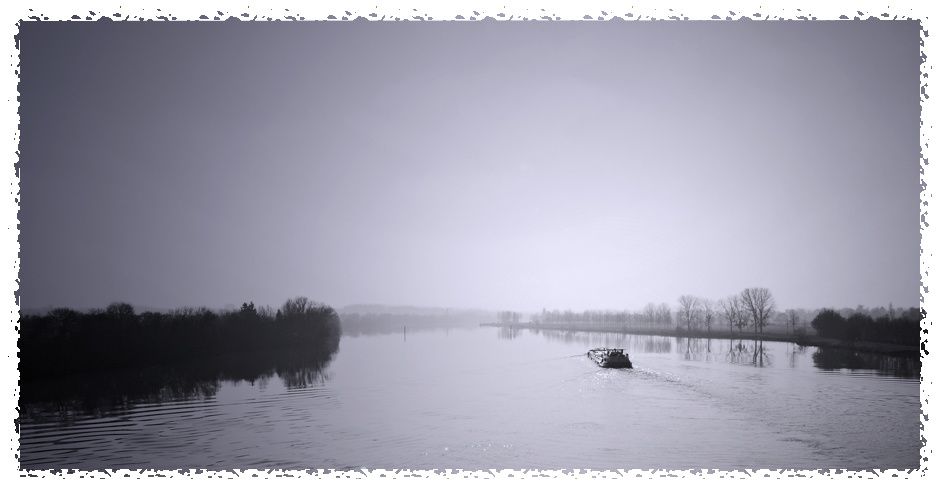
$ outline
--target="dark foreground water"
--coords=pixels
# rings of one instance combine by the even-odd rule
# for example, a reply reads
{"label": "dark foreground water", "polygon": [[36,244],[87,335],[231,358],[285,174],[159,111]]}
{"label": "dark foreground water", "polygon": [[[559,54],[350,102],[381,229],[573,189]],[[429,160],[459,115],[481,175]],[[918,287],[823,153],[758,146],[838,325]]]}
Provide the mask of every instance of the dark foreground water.
{"label": "dark foreground water", "polygon": [[[495,468],[690,469],[799,468],[917,468],[919,464],[919,371],[915,360],[800,347],[790,344],[684,339],[613,334],[472,327],[342,338],[339,351],[323,372],[294,377],[282,372],[248,382],[217,380],[187,389],[166,389],[148,396],[148,401],[98,406],[96,402],[27,404],[21,427],[21,466],[27,469],[54,468],[212,468],[337,468],[482,469]],[[620,346],[629,352],[636,370],[601,370],[584,355],[589,347]]]}

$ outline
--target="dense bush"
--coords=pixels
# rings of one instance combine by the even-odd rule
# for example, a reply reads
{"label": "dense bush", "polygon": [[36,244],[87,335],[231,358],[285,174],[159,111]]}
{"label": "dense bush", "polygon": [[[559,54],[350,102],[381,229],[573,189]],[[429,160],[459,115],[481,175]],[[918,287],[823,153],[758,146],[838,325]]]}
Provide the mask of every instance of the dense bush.
{"label": "dense bush", "polygon": [[922,312],[912,308],[895,317],[883,316],[877,318],[861,313],[855,313],[846,318],[834,310],[826,309],[820,311],[811,323],[819,336],[850,341],[865,341],[891,343],[906,345],[917,345],[920,341],[920,322],[922,318]]}
{"label": "dense bush", "polygon": [[44,315],[23,316],[20,322],[19,354],[21,380],[28,381],[73,373],[123,368],[156,366],[223,356],[242,355],[246,357],[262,352],[281,351],[331,354],[337,350],[340,334],[339,317],[332,308],[301,297],[286,301],[274,314],[268,309],[256,309],[253,303],[246,303],[238,310],[217,313],[204,308],[179,309],[168,313],[146,312],[137,315],[131,305],[120,303],[110,305],[107,309],[82,312],[69,309],[55,309]]}

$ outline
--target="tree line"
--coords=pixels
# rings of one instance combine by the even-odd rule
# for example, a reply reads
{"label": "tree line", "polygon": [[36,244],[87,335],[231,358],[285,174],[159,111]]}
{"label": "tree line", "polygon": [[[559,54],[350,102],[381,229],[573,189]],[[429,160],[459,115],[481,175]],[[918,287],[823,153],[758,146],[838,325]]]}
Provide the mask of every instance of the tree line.
{"label": "tree line", "polygon": [[380,334],[395,332],[401,332],[406,329],[410,332],[443,328],[475,327],[482,323],[492,321],[492,314],[488,312],[466,311],[460,311],[445,314],[433,311],[429,313],[340,313],[344,336],[354,336]]}
{"label": "tree line", "polygon": [[[530,316],[530,321],[535,324],[575,324],[579,323],[630,326],[647,326],[651,325],[664,326],[671,326],[673,317],[671,307],[664,302],[658,305],[650,303],[642,311],[636,312],[625,310],[589,310],[581,312],[553,310],[543,309],[541,313]],[[504,315],[497,316],[500,323],[508,323],[503,320],[507,313],[512,313],[513,317],[519,319],[521,314],[513,312],[500,312]]]}
{"label": "tree line", "polygon": [[769,289],[760,287],[744,289],[739,293],[714,302],[708,299],[685,295],[679,298],[679,308],[685,321],[685,329],[690,332],[697,326],[702,326],[708,333],[719,318],[733,335],[736,329],[739,334],[752,328],[755,334],[763,334],[765,329],[770,323],[776,308],[775,300]]}
{"label": "tree line", "polygon": [[920,323],[923,317],[923,311],[913,308],[895,312],[892,306],[891,313],[876,317],[860,312],[856,312],[846,317],[833,309],[823,309],[812,321],[812,326],[820,337],[837,339],[853,342],[861,341],[891,343],[906,345],[918,345],[920,341]]}
{"label": "tree line", "polygon": [[302,297],[286,300],[277,310],[266,307],[258,308],[252,303],[245,303],[237,310],[215,312],[205,308],[183,308],[164,313],[150,311],[137,313],[130,304],[115,303],[102,310],[97,309],[83,312],[65,308],[54,309],[43,315],[26,315],[20,319],[19,362],[21,378],[23,382],[75,373],[126,368],[139,368],[202,360],[216,356],[254,356],[259,353],[278,352],[301,352],[305,355],[329,359],[338,347],[341,330],[339,318],[333,308]]}
{"label": "tree line", "polygon": [[[710,332],[722,316],[733,332],[735,328],[742,331],[753,327],[756,333],[762,333],[765,326],[771,321],[775,306],[772,295],[767,288],[747,288],[737,295],[730,296],[717,302],[691,295],[683,295],[678,298],[678,307],[674,310],[666,303],[655,304],[650,302],[641,311],[635,312],[627,310],[616,311],[606,310],[589,310],[581,312],[552,310],[543,309],[541,313],[530,316],[530,321],[534,324],[576,324],[615,325],[627,327],[653,326],[666,327],[674,327],[678,330],[692,331],[702,329]],[[521,316],[518,312],[500,311],[497,317],[499,323],[516,323]],[[795,311],[792,316],[796,322]]]}
{"label": "tree line", "polygon": [[512,311],[497,311],[497,321],[500,323],[505,323],[512,324],[519,323],[522,315],[520,313]]}
{"label": "tree line", "polygon": [[[625,328],[650,327],[673,327],[680,332],[710,332],[723,328],[733,337],[747,332],[762,336],[770,325],[783,326],[785,333],[798,336],[806,334],[806,327],[811,325],[819,336],[847,340],[862,340],[910,345],[919,343],[919,325],[923,312],[916,308],[898,309],[891,304],[887,307],[866,308],[860,305],[856,309],[846,308],[838,311],[830,308],[820,310],[790,309],[778,311],[774,297],[768,288],[752,287],[716,301],[688,294],[679,296],[675,310],[665,303],[658,304],[650,303],[641,311],[588,310],[583,312],[548,310],[529,316],[532,325],[605,325]],[[497,317],[499,323],[518,323],[521,314],[509,311],[500,311]]]}

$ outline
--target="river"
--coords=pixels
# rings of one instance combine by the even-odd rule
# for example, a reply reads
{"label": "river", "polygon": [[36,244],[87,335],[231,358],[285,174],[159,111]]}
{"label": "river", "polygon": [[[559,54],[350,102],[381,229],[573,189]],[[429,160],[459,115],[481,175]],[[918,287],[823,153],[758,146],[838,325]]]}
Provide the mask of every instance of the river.
{"label": "river", "polygon": [[[343,337],[332,361],[315,376],[290,377],[282,372],[247,381],[224,378],[190,391],[169,390],[104,408],[86,402],[83,409],[63,408],[64,404],[29,404],[20,425],[21,465],[24,469],[71,468],[225,469],[240,468],[323,468],[488,469],[492,468],[687,469],[712,468],[727,470],[755,468],[808,469],[904,469],[920,467],[920,389],[918,360],[794,346],[790,343],[693,339],[615,334],[466,326]],[[584,355],[588,347],[624,347],[636,369],[602,370]]]}

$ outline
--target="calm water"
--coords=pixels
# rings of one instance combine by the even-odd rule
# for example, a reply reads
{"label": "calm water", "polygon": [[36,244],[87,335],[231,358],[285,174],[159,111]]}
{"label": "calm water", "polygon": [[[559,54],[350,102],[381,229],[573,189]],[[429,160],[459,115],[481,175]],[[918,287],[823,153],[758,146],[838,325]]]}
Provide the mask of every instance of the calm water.
{"label": "calm water", "polygon": [[[41,406],[33,407],[21,426],[21,465],[30,468],[342,468],[541,468],[737,469],[752,468],[915,468],[919,466],[919,384],[914,360],[797,348],[791,344],[764,342],[762,356],[753,341],[695,340],[631,335],[474,327],[342,338],[336,357],[319,376],[304,376],[304,383],[275,374],[252,383],[220,380],[197,396],[174,392],[93,415],[74,414],[66,418]],[[630,354],[636,370],[600,370],[584,354],[589,347],[622,345]]]}

